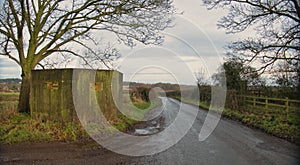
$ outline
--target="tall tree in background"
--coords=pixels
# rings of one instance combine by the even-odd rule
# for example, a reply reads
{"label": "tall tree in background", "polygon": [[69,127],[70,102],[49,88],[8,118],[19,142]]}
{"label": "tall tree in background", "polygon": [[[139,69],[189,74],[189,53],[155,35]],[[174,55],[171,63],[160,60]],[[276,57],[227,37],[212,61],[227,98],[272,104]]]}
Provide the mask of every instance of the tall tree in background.
{"label": "tall tree in background", "polygon": [[105,53],[97,52],[90,46],[91,42],[95,44],[94,40],[96,33],[108,31],[114,33],[124,43],[129,46],[133,46],[135,40],[148,44],[161,42],[162,38],[158,32],[168,27],[171,21],[174,10],[170,0],[87,0],[11,0],[5,0],[0,15],[0,54],[9,58],[16,62],[22,69],[22,83],[18,109],[22,112],[30,112],[29,101],[31,70],[35,68],[42,60],[54,54],[60,53],[64,53],[79,57],[84,59],[86,57],[77,50],[69,47],[71,44],[73,48],[78,46],[86,49],[88,53],[94,55],[101,60],[109,59],[112,52]]}
{"label": "tall tree in background", "polygon": [[200,70],[194,73],[195,75],[197,86],[200,87],[204,85],[207,85],[208,83],[206,76],[206,72],[205,68],[200,68]]}
{"label": "tall tree in background", "polygon": [[[248,29],[253,30],[257,33],[251,37],[231,43],[228,47],[228,55],[236,55],[246,64],[250,64],[255,62],[259,62],[261,66],[258,70],[262,72],[267,71],[272,71],[274,64],[280,61],[285,61],[290,65],[299,65],[300,55],[300,4],[299,0],[203,0],[204,4],[210,9],[221,7],[228,9],[228,15],[221,18],[218,23],[219,27],[226,29],[228,33],[238,33]],[[299,71],[299,66],[296,71]]]}
{"label": "tall tree in background", "polygon": [[[218,73],[214,74],[212,77],[213,80],[216,85],[220,84],[227,85],[227,89],[230,90],[242,91],[242,90],[244,87],[244,82],[242,79],[243,68],[243,64],[239,62],[234,60],[230,60],[223,63],[221,67],[219,67],[219,69]],[[221,76],[226,76],[226,78],[225,78]],[[226,81],[226,82],[224,81],[225,79]]]}
{"label": "tall tree in background", "polygon": [[297,87],[299,80],[299,75],[298,75],[290,70],[294,70],[294,68],[290,68],[291,66],[287,63],[286,62],[282,62],[277,65],[277,69],[278,71],[277,73],[273,75],[274,84],[276,84],[279,88],[279,92],[280,90],[281,97],[286,97],[294,99],[299,99],[299,94],[297,91]]}
{"label": "tall tree in background", "polygon": [[[265,83],[261,80],[260,76],[256,70],[256,69],[252,67],[246,66],[240,61],[238,59],[232,58],[227,61],[223,63],[221,67],[219,68],[219,72],[213,75],[212,78],[214,81],[215,85],[221,84],[223,85],[227,84],[227,89],[231,90],[235,90],[241,93],[245,92],[247,89],[247,87],[261,86]],[[222,77],[226,75],[226,78]]]}

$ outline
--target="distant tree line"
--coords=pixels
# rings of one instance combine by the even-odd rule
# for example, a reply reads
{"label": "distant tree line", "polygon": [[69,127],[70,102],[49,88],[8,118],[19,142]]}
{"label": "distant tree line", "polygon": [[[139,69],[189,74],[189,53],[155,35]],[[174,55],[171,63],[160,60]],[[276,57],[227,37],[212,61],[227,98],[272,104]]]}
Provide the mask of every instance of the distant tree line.
{"label": "distant tree line", "polygon": [[299,83],[299,76],[294,72],[290,72],[290,66],[284,63],[280,63],[277,67],[279,71],[275,74],[267,74],[263,75],[258,72],[255,67],[250,67],[246,65],[240,61],[234,58],[228,58],[219,68],[217,72],[210,77],[210,81],[204,77],[205,73],[201,72],[197,72],[195,76],[196,76],[198,87],[200,94],[200,101],[205,102],[209,104],[211,100],[211,86],[222,86],[227,88],[226,107],[229,108],[236,108],[240,100],[241,96],[256,96],[261,97],[282,98],[286,98],[300,100],[298,89]]}
{"label": "distant tree line", "polygon": [[129,91],[131,100],[134,102],[144,101],[149,102],[150,100],[149,96],[150,90],[157,87],[163,89],[167,96],[180,96],[180,88],[178,84],[164,83],[161,82],[153,84],[149,84],[133,82],[124,82],[124,85],[128,85],[130,90]]}
{"label": "distant tree line", "polygon": [[[256,68],[247,66],[240,61],[234,58],[230,58],[219,68],[218,73],[216,73],[212,76],[213,84],[215,85],[219,85],[225,82],[228,90],[234,90],[237,94],[244,95],[248,95],[263,96],[283,98],[287,97],[293,99],[299,99],[299,94],[298,90],[299,82],[299,78],[295,72],[290,72],[290,66],[285,64],[284,62],[279,64],[277,67],[279,68],[277,74],[268,74],[264,76],[257,71]],[[224,80],[223,77],[225,74],[226,78]]]}
{"label": "distant tree line", "polygon": [[20,91],[21,84],[19,83],[21,83],[21,79],[16,79],[16,78],[14,79],[0,79],[0,91],[4,92],[13,91]]}

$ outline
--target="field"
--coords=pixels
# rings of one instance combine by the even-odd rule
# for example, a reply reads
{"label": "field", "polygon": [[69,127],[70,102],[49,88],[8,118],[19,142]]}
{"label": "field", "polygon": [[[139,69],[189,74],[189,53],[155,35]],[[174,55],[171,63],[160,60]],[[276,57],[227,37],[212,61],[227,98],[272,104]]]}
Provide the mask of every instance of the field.
{"label": "field", "polygon": [[13,110],[17,109],[19,93],[8,93],[0,92],[0,113],[2,113],[4,111],[9,110]]}

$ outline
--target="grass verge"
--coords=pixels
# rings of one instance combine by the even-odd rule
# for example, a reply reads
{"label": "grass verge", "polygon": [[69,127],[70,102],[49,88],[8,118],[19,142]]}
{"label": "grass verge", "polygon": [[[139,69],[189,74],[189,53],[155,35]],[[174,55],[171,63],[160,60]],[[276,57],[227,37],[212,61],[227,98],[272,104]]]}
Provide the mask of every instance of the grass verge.
{"label": "grass verge", "polygon": [[[157,98],[158,99],[154,99],[154,100],[152,103],[148,102],[142,102],[130,104],[131,103],[125,103],[123,106],[126,111],[129,112],[132,117],[133,118],[129,118],[127,117],[123,114],[119,114],[118,118],[121,120],[115,124],[114,125],[115,127],[121,131],[127,131],[125,130],[131,126],[131,125],[139,123],[141,119],[143,119],[148,112],[154,108],[161,105],[162,104],[161,99]],[[134,119],[139,119],[137,120]]]}
{"label": "grass verge", "polygon": [[[14,93],[0,93],[0,98],[3,98],[0,102],[0,144],[8,144],[24,142],[46,142],[57,141],[72,142],[93,141],[79,122],[67,122],[63,123],[55,121],[43,121],[36,119],[31,118],[28,114],[23,114],[16,111],[18,103],[18,94]],[[127,103],[128,108],[135,111],[136,115],[143,117],[150,110],[155,107],[161,104],[160,98],[159,100],[155,100],[152,104],[148,102],[144,102],[134,103],[134,107],[130,107]],[[112,123],[114,127],[122,131],[124,131],[129,127],[134,124],[138,122],[138,121],[127,118],[124,114],[120,114],[117,119],[116,122]]]}
{"label": "grass verge", "polygon": [[54,141],[77,141],[89,138],[85,131],[79,123],[67,122],[69,123],[63,123],[51,121],[42,122],[42,121],[36,119],[32,119],[29,115],[25,114],[19,113],[13,110],[7,110],[1,111],[0,118],[0,143],[4,144],[8,144],[22,142],[31,142]]}

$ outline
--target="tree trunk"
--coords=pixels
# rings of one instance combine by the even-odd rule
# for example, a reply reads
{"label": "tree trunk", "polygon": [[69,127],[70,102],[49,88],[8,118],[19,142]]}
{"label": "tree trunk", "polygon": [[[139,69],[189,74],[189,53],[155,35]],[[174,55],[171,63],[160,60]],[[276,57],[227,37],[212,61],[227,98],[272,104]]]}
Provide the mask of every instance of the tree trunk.
{"label": "tree trunk", "polygon": [[27,113],[30,114],[30,105],[29,100],[30,102],[30,97],[31,77],[31,73],[30,71],[26,73],[23,70],[22,73],[22,81],[20,93],[19,98],[18,111],[23,113]]}
{"label": "tree trunk", "polygon": [[295,99],[300,99],[300,70],[298,67],[297,74],[298,78],[297,87],[297,97],[296,95],[297,98]]}

